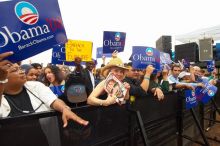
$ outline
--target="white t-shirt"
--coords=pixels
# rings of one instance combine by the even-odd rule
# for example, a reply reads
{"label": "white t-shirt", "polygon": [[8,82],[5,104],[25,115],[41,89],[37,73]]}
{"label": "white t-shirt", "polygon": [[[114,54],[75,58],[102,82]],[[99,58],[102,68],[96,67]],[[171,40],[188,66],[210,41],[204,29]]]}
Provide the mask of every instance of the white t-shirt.
{"label": "white t-shirt", "polygon": [[[40,82],[36,81],[28,81],[23,85],[28,89],[27,92],[30,98],[33,109],[37,109],[35,112],[40,112],[47,111],[51,110],[50,106],[57,98],[55,94],[51,91],[49,87],[46,86]],[[11,110],[10,106],[9,106],[8,102],[3,95],[0,107],[0,117],[7,117],[9,114]],[[42,103],[38,98],[40,98],[44,103],[40,106],[39,110],[38,108],[37,110],[38,106]],[[37,97],[33,96],[36,95]],[[28,91],[29,90],[31,91]]]}

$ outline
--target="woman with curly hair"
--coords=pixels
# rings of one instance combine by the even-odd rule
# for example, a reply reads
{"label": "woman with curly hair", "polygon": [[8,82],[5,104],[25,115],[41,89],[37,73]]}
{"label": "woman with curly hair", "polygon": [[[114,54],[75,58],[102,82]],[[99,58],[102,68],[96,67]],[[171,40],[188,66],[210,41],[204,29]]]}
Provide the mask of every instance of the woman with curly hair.
{"label": "woman with curly hair", "polygon": [[44,70],[44,81],[45,85],[50,87],[51,86],[56,86],[63,85],[65,84],[64,77],[64,76],[61,70],[55,65],[51,65],[47,66]]}

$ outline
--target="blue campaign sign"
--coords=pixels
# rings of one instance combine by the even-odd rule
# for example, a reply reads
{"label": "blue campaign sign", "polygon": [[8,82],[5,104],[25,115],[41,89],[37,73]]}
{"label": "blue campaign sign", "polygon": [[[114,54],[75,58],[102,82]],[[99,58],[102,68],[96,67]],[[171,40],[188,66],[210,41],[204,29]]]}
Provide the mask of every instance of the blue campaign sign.
{"label": "blue campaign sign", "polygon": [[170,59],[170,54],[168,53],[160,52],[160,58],[161,64],[171,64],[172,62],[171,57]]}
{"label": "blue campaign sign", "polygon": [[195,95],[195,92],[191,90],[185,90],[185,105],[186,109],[190,109],[196,106],[197,106],[198,103]]}
{"label": "blue campaign sign", "polygon": [[70,66],[75,66],[75,64],[72,60],[72,62],[66,61],[65,48],[65,44],[59,44],[61,45],[57,45],[53,47],[52,54],[52,58],[51,63],[54,64],[59,64],[64,65],[62,64]]}
{"label": "blue campaign sign", "polygon": [[215,68],[215,61],[213,60],[209,61],[207,61],[207,70],[208,72],[212,72]]}
{"label": "blue campaign sign", "polygon": [[215,95],[217,91],[217,87],[213,85],[211,85],[211,84],[207,82],[208,83],[204,83],[205,88],[204,86],[204,88],[198,87],[195,89],[195,93],[197,100],[203,102],[205,104],[210,101],[211,98]]}
{"label": "blue campaign sign", "polygon": [[54,86],[50,87],[51,91],[56,95],[57,95],[57,97],[63,94],[64,92],[64,85],[59,85],[61,86]]}
{"label": "blue campaign sign", "polygon": [[112,57],[112,54],[110,53],[103,53],[103,47],[98,47],[96,53],[96,58],[102,58],[103,54],[105,57]]}
{"label": "blue campaign sign", "polygon": [[160,52],[156,49],[151,47],[137,46],[133,46],[132,51],[132,55],[131,59],[132,61],[132,66],[133,68],[144,69],[148,66],[146,65],[153,65],[155,69],[154,73],[158,71],[160,71]]}
{"label": "blue campaign sign", "polygon": [[61,43],[65,43],[67,40],[66,35],[61,16],[59,8],[58,1],[56,0],[28,0],[24,1],[16,0],[10,1],[0,2],[0,13],[4,15],[0,15],[0,53],[9,51],[13,51],[15,54],[7,58],[9,60],[13,62],[17,62],[23,60],[27,58],[35,55],[48,49],[53,48],[53,46]]}
{"label": "blue campaign sign", "polygon": [[116,49],[119,52],[123,52],[125,44],[126,34],[125,32],[118,32],[104,31],[103,38],[103,53],[110,53],[110,54],[114,52]]}
{"label": "blue campaign sign", "polygon": [[54,46],[52,50],[52,58],[51,63],[54,64],[64,64],[64,63],[66,59],[65,58],[65,45],[56,45],[58,46]]}
{"label": "blue campaign sign", "polygon": [[182,63],[184,66],[184,68],[189,68],[190,67],[190,63],[188,59],[182,59]]}

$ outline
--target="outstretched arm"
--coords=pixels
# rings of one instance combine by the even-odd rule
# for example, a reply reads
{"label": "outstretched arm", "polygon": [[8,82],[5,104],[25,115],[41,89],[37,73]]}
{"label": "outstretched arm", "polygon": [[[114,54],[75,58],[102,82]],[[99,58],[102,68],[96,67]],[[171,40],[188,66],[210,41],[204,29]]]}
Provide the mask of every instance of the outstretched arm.
{"label": "outstretched arm", "polygon": [[71,110],[62,100],[58,99],[56,99],[51,105],[52,108],[62,113],[63,127],[66,127],[68,123],[68,120],[72,120],[75,121],[80,124],[85,126],[88,125],[89,122],[83,119],[71,111]]}

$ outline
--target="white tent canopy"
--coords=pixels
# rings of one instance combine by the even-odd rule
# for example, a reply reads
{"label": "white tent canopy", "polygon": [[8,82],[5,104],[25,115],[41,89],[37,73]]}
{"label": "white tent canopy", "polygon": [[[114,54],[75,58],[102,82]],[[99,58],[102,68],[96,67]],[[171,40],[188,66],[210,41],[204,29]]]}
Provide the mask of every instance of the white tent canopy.
{"label": "white tent canopy", "polygon": [[215,41],[220,40],[220,25],[217,25],[217,26],[201,29],[199,29],[195,31],[188,33],[180,35],[176,35],[175,38],[176,40],[181,42],[184,43],[194,42],[198,42],[199,39],[210,38],[211,38]]}

